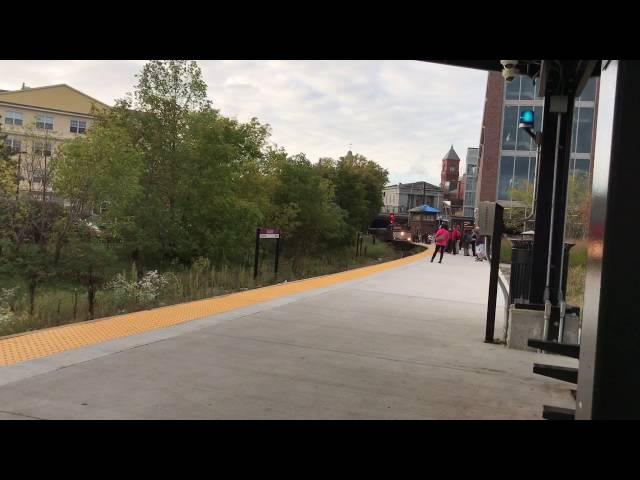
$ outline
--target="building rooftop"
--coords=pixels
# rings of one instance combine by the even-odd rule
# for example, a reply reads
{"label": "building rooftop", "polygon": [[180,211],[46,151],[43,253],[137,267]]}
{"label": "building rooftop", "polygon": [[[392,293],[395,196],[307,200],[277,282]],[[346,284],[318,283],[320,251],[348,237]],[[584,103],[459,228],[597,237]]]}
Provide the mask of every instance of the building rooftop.
{"label": "building rooftop", "polygon": [[440,190],[440,187],[429,183],[424,181],[418,181],[420,182],[403,183],[388,185],[384,187],[386,188],[397,187],[397,186],[409,188],[422,188],[425,183],[427,188],[430,189]]}
{"label": "building rooftop", "polygon": [[66,84],[52,85],[32,88],[24,86],[18,90],[6,91],[0,91],[0,103],[14,105],[18,105],[28,107],[48,109],[75,113],[90,114],[94,107],[103,108],[110,108],[106,104]]}
{"label": "building rooftop", "polygon": [[455,160],[460,161],[460,159],[453,147],[453,145],[452,144],[450,149],[443,159],[444,160]]}

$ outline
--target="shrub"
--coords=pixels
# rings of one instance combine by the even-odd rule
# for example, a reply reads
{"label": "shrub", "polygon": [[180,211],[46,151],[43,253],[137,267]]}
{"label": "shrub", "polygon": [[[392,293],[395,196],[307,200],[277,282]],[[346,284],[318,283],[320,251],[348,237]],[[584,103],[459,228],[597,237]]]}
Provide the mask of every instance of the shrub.
{"label": "shrub", "polygon": [[15,304],[14,304],[17,295],[18,287],[12,288],[4,288],[0,289],[0,323],[7,323],[11,322],[14,318],[15,314]]}
{"label": "shrub", "polygon": [[113,294],[114,299],[119,311],[125,309],[126,305],[133,303],[142,306],[150,306],[154,305],[163,292],[171,287],[176,285],[177,280],[174,274],[159,274],[157,270],[153,270],[144,274],[142,278],[138,281],[128,280],[124,274],[117,274],[115,278],[106,285],[106,290],[110,290]]}

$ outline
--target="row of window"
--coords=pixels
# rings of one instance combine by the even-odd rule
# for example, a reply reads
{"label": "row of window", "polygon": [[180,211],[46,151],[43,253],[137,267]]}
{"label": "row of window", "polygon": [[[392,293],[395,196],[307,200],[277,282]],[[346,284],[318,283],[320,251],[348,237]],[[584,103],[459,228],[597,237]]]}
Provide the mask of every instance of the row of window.
{"label": "row of window", "polygon": [[[504,109],[502,147],[503,150],[514,150],[535,151],[536,146],[531,137],[522,129],[518,128],[520,115],[525,110],[529,110],[533,107],[527,106],[506,106]],[[594,108],[588,107],[576,106],[574,110],[572,136],[571,153],[591,153],[593,133]],[[534,127],[535,131],[540,131],[542,119],[542,107],[536,106],[534,109]]]}
{"label": "row of window", "polygon": [[[542,100],[534,94],[534,85],[532,79],[526,76],[521,76],[505,85],[505,101],[513,100],[528,101],[532,103],[531,105],[519,106],[507,104],[504,109],[503,116],[502,143],[502,150],[535,151],[536,146],[531,137],[524,131],[518,128],[520,115],[525,110],[533,109],[535,121],[534,130],[540,131],[542,123],[542,115],[543,107],[539,105],[533,106],[534,100]],[[586,84],[580,97],[576,98],[576,105],[574,110],[571,149],[571,153],[591,153],[591,147],[593,136],[594,108],[590,106],[583,106],[583,102],[595,102],[596,86],[596,78],[591,78]]]}
{"label": "row of window", "polygon": [[[53,117],[49,115],[38,115],[36,118],[36,128],[44,130],[53,130],[54,123],[53,122]],[[21,112],[7,111],[5,115],[5,124],[16,126],[23,126],[23,117]],[[85,120],[70,120],[70,132],[75,133],[82,134],[86,133],[87,123]]]}
{"label": "row of window", "polygon": [[[527,76],[520,76],[511,82],[505,82],[505,100],[538,100],[543,98],[536,95],[533,79]],[[581,94],[577,99],[581,101],[594,101],[596,92],[596,78],[592,77],[588,81]]]}
{"label": "row of window", "polygon": [[[512,200],[510,193],[511,188],[522,189],[528,184],[530,188],[533,188],[536,172],[536,157],[530,156],[505,156],[503,155],[500,160],[498,186],[498,200]],[[589,175],[590,161],[588,158],[571,158],[569,167],[571,176],[582,175]]]}
{"label": "row of window", "polygon": [[16,112],[8,111],[5,116],[5,124],[11,125],[22,126],[23,124],[23,120],[22,115],[20,112]]}
{"label": "row of window", "polygon": [[[34,141],[33,144],[33,153],[37,155],[52,156],[52,147],[51,143],[47,142],[39,141]],[[6,148],[9,148],[13,152],[23,152],[23,146],[21,140],[13,138],[6,138],[4,143]]]}
{"label": "row of window", "polygon": [[464,201],[464,205],[474,205],[475,203],[475,192],[465,192]]}
{"label": "row of window", "polygon": [[[536,147],[531,137],[523,130],[519,128],[519,122],[520,114],[525,110],[531,110],[532,106],[507,106],[504,108],[503,119],[502,150],[516,150],[535,151]],[[535,131],[540,131],[541,127],[543,107],[537,105],[534,109],[534,127]]]}
{"label": "row of window", "polygon": [[586,107],[575,107],[573,117],[571,153],[590,153],[592,144],[593,134],[594,108]]}

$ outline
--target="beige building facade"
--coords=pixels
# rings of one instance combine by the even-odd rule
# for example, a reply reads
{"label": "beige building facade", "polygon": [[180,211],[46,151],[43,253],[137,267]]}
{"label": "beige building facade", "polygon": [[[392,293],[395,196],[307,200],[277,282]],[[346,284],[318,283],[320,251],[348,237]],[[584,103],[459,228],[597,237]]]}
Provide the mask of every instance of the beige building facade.
{"label": "beige building facade", "polygon": [[96,110],[109,108],[107,105],[65,84],[34,88],[24,87],[15,91],[0,91],[0,119],[5,146],[10,149],[12,155],[19,160],[21,176],[20,188],[27,191],[38,192],[50,192],[51,162],[59,145],[66,141],[85,135],[95,117]]}

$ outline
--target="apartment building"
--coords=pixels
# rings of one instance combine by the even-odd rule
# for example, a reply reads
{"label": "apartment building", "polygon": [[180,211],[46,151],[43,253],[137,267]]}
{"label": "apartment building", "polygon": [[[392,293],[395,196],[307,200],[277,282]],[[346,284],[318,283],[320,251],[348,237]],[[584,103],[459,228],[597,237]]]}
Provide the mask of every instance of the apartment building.
{"label": "apartment building", "polygon": [[20,188],[25,191],[38,192],[50,192],[50,162],[60,144],[85,134],[93,121],[97,110],[110,107],[103,103],[65,84],[54,85],[34,88],[27,87],[23,85],[21,89],[13,91],[0,91],[0,118],[5,145],[18,160],[21,174]]}

